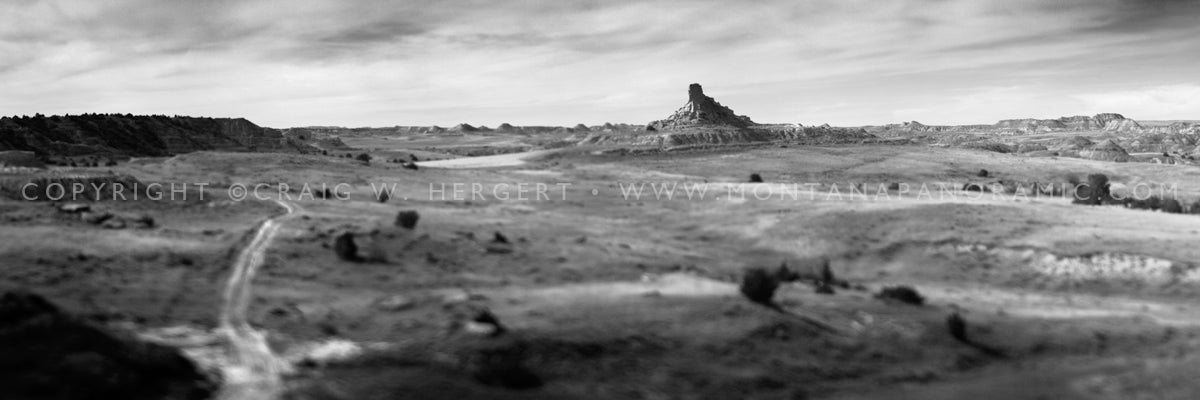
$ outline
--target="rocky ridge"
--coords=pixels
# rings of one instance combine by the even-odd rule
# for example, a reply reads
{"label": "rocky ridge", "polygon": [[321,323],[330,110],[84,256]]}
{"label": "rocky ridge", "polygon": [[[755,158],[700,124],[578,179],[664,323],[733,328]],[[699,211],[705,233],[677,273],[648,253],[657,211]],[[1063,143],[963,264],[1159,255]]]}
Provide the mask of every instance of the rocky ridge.
{"label": "rocky ridge", "polygon": [[758,124],[746,116],[736,114],[728,107],[722,105],[704,93],[701,85],[693,83],[689,86],[687,103],[665,119],[648,123],[643,131],[630,131],[606,129],[588,134],[578,145],[610,145],[644,147],[662,150],[677,150],[784,142],[816,144],[851,143],[878,139],[861,128],[840,128],[827,125],[815,126],[804,126],[800,124]]}
{"label": "rocky ridge", "polygon": [[305,146],[290,141],[276,130],[261,127],[243,118],[204,118],[160,115],[138,116],[127,114],[84,114],[66,116],[0,117],[0,150],[16,150],[31,151],[41,156],[69,156],[92,155],[121,156],[166,156],[203,150],[224,151],[305,152]]}
{"label": "rocky ridge", "polygon": [[647,125],[647,130],[676,130],[692,128],[727,127],[745,128],[756,124],[749,117],[736,114],[729,108],[722,105],[703,93],[701,85],[694,83],[689,86],[688,93],[688,102],[666,119],[655,121]]}

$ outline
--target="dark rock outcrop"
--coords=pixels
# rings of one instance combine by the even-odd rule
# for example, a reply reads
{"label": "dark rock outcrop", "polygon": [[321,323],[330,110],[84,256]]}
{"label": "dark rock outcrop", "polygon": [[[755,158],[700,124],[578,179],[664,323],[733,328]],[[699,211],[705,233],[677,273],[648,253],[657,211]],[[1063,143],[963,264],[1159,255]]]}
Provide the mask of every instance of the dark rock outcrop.
{"label": "dark rock outcrop", "polygon": [[703,93],[701,85],[694,83],[689,86],[688,94],[689,98],[687,103],[666,119],[653,122],[647,126],[656,130],[675,130],[702,127],[729,127],[744,128],[755,124],[749,117],[737,115],[729,108],[722,105]]}
{"label": "dark rock outcrop", "polygon": [[291,142],[277,130],[260,127],[245,119],[154,116],[141,116],[114,114],[86,114],[68,116],[0,117],[0,150],[27,150],[42,155],[71,156],[100,154],[122,156],[163,156],[205,150],[228,151],[299,151],[302,146]]}
{"label": "dark rock outcrop", "polygon": [[176,349],[144,342],[117,334],[71,316],[40,296],[29,293],[6,293],[0,297],[0,356],[0,382],[5,398],[20,399],[139,399],[196,400],[209,398],[217,385]]}

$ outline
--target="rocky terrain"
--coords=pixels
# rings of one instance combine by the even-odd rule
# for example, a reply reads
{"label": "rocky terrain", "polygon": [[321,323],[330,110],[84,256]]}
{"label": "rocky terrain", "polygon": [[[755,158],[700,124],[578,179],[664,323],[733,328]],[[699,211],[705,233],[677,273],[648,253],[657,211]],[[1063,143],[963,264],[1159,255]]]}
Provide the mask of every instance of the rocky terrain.
{"label": "rocky terrain", "polygon": [[85,114],[83,115],[57,116],[9,117],[0,118],[0,150],[15,150],[32,151],[44,157],[55,156],[67,157],[86,156],[101,156],[109,158],[124,158],[138,156],[165,156],[204,150],[233,151],[292,152],[304,151],[306,146],[289,141],[277,131],[260,127],[245,119],[123,115],[119,114]]}
{"label": "rocky terrain", "polygon": [[[0,294],[0,382],[19,398],[110,398],[340,400],[409,398],[512,399],[960,399],[1062,398],[1069,399],[1189,398],[1199,389],[1189,373],[1200,361],[1200,312],[1193,305],[1200,286],[1195,214],[1200,214],[1200,185],[1190,159],[1196,123],[1136,121],[1115,114],[952,127],[910,123],[864,128],[759,123],[733,112],[692,84],[685,105],[664,119],[643,125],[609,124],[588,127],[495,126],[269,129],[241,120],[117,116],[41,117],[4,120],[6,149],[0,155]],[[68,201],[28,185],[96,188]],[[160,199],[148,184],[204,182]],[[138,198],[114,199],[117,185],[141,187]],[[1151,198],[1119,200],[1142,188]],[[1081,181],[1103,189],[1079,191]]]}
{"label": "rocky terrain", "polygon": [[652,122],[647,126],[647,130],[679,130],[683,129],[722,126],[745,128],[756,124],[748,117],[735,114],[732,110],[718,103],[711,97],[705,95],[700,84],[692,83],[688,89],[688,102],[666,119]]}
{"label": "rocky terrain", "polygon": [[712,97],[705,95],[700,84],[692,83],[688,89],[688,101],[666,119],[654,121],[646,125],[644,131],[603,132],[593,133],[582,139],[578,145],[627,146],[643,149],[675,151],[718,147],[794,143],[852,143],[874,140],[874,136],[859,128],[837,128],[825,125],[810,128],[799,124],[756,124],[748,116],[738,115],[731,109],[715,101]]}

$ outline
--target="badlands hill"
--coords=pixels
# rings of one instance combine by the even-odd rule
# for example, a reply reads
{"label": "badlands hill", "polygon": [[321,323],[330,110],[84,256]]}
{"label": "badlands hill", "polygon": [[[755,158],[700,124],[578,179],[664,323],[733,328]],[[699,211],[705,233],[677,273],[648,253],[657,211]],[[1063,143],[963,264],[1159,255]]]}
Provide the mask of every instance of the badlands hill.
{"label": "badlands hill", "polygon": [[245,119],[233,118],[172,117],[159,115],[137,116],[126,114],[86,114],[64,116],[0,117],[0,151],[9,150],[31,151],[43,156],[65,156],[98,155],[113,157],[144,156],[163,156],[204,150],[229,151],[296,152],[303,151],[304,146],[285,138],[279,131],[260,127]]}
{"label": "badlands hill", "polygon": [[756,124],[749,117],[735,114],[731,109],[722,105],[703,93],[701,85],[694,83],[689,86],[688,93],[688,102],[666,119],[652,122],[647,126],[647,130],[676,130],[692,128],[721,127],[725,126],[730,127],[745,128]]}
{"label": "badlands hill", "polygon": [[[1168,153],[1161,162],[1176,163],[1189,160],[1200,154],[1200,121],[1137,121],[1116,113],[1102,113],[1091,116],[1073,116],[1050,119],[1006,119],[990,125],[927,125],[914,121],[897,124],[863,127],[866,131],[881,137],[942,145],[1001,149],[1021,153],[1073,156],[1095,159],[1124,160],[1129,159],[1127,153]],[[1056,146],[1048,141],[1068,136],[1085,135],[1104,145],[1089,144],[1098,148],[1084,147],[1077,144]]]}
{"label": "badlands hill", "polygon": [[838,128],[825,125],[810,128],[799,124],[758,124],[746,116],[737,114],[731,109],[718,103],[713,97],[705,95],[700,84],[692,83],[688,89],[688,101],[666,119],[650,122],[641,132],[614,131],[596,132],[585,137],[579,144],[584,145],[624,145],[665,150],[672,150],[778,142],[823,143],[841,143],[858,142],[877,139],[860,128]]}
{"label": "badlands hill", "polygon": [[991,125],[926,125],[916,121],[878,126],[863,127],[869,132],[886,136],[901,136],[916,133],[940,133],[944,132],[985,133],[1016,135],[1025,135],[1043,133],[1081,131],[1100,131],[1130,134],[1173,134],[1200,135],[1200,122],[1188,121],[1174,121],[1164,124],[1142,123],[1116,113],[1103,113],[1092,116],[1070,116],[1053,119],[1005,119]]}

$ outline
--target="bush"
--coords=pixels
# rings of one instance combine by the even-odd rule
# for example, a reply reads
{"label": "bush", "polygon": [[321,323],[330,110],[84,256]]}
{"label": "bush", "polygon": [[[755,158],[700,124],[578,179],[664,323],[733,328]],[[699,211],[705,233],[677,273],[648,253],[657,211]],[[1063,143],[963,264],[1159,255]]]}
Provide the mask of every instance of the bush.
{"label": "bush", "polygon": [[1090,174],[1087,178],[1087,183],[1083,184],[1077,185],[1075,189],[1075,197],[1072,203],[1090,205],[1100,205],[1111,200],[1109,189],[1109,181],[1107,176],[1103,174]]}
{"label": "bush", "polygon": [[1145,208],[1151,210],[1157,210],[1161,209],[1162,205],[1162,199],[1157,196],[1151,196],[1145,200]]}
{"label": "bush", "polygon": [[966,334],[967,328],[967,323],[956,311],[947,317],[947,328],[950,335],[961,342],[970,343],[970,341]]}
{"label": "bush", "polygon": [[1161,207],[1161,211],[1165,213],[1179,214],[1183,214],[1183,209],[1181,203],[1177,199],[1171,198],[1163,201]]}
{"label": "bush", "polygon": [[334,250],[338,257],[345,261],[358,262],[360,259],[358,255],[358,248],[354,240],[354,234],[350,232],[344,232],[335,239]]}
{"label": "bush", "polygon": [[744,274],[739,290],[745,297],[753,302],[765,305],[773,305],[773,295],[778,288],[780,283],[777,276],[761,268],[750,268]]}
{"label": "bush", "polygon": [[984,191],[984,187],[982,185],[974,183],[966,183],[961,190],[966,191],[982,192]]}
{"label": "bush", "polygon": [[419,218],[418,212],[414,210],[406,210],[398,212],[394,224],[396,226],[411,230],[414,229],[418,222]]}
{"label": "bush", "polygon": [[759,174],[755,173],[750,174],[750,182],[753,183],[762,183],[764,182],[762,178]]}
{"label": "bush", "polygon": [[978,177],[983,177],[985,178],[989,176],[989,172],[985,169],[980,169],[978,173],[977,174]]}
{"label": "bush", "polygon": [[891,286],[883,288],[876,296],[876,298],[886,300],[893,300],[908,304],[920,306],[924,304],[925,298],[911,286],[901,286]]}
{"label": "bush", "polygon": [[378,197],[378,201],[381,203],[386,203],[390,198],[390,196],[387,191],[380,191],[380,193]]}
{"label": "bush", "polygon": [[1190,209],[1189,210],[1190,214],[1200,214],[1200,200],[1197,200],[1190,205]]}
{"label": "bush", "polygon": [[357,160],[365,163],[369,163],[370,162],[372,158],[369,154],[364,153],[360,154],[356,157]]}

